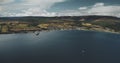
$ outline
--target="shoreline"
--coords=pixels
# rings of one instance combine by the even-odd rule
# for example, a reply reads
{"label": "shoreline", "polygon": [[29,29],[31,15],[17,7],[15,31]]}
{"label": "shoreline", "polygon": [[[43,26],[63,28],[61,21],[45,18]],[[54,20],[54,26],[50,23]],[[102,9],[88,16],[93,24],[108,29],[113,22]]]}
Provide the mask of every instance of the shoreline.
{"label": "shoreline", "polygon": [[79,29],[75,28],[77,29],[61,29],[57,30],[59,29],[55,30],[42,30],[30,31],[26,31],[14,32],[1,33],[0,32],[0,36],[2,34],[14,34],[27,33],[32,33],[41,32],[45,32],[58,31],[65,31],[70,30],[70,31],[74,30],[83,31],[87,31],[100,32],[110,33],[115,34],[120,34],[120,32],[118,32],[106,31],[105,30],[103,31],[94,30],[84,29]]}

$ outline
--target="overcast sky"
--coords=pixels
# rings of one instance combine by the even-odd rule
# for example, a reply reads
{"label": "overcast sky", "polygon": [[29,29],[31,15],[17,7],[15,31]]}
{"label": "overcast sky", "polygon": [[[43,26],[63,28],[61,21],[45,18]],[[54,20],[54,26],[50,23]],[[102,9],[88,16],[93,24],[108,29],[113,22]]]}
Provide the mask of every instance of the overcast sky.
{"label": "overcast sky", "polygon": [[7,16],[75,16],[90,15],[102,15],[115,16],[120,17],[120,0],[0,0],[0,16],[6,17]]}

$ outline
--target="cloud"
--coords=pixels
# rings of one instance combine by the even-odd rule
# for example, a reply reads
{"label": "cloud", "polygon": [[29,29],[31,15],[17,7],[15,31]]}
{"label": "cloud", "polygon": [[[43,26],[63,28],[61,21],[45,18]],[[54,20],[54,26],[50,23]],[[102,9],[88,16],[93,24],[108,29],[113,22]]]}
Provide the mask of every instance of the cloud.
{"label": "cloud", "polygon": [[50,3],[62,2],[66,0],[23,0],[22,1],[26,3],[24,4],[32,4],[33,6],[33,4],[37,5],[41,4]]}
{"label": "cloud", "polygon": [[96,3],[96,4],[92,6],[96,7],[99,7],[104,6],[104,3]]}
{"label": "cloud", "polygon": [[8,4],[6,3],[7,4],[3,3],[5,4],[1,6],[4,8],[4,11],[0,10],[2,16],[25,16],[28,15],[26,16],[30,15],[28,16],[32,15],[30,16],[39,15],[45,15],[46,16],[51,14],[52,15],[55,13],[50,13],[45,10],[48,10],[50,8],[52,8],[50,7],[54,5],[54,4],[66,1],[67,0],[20,0],[18,3],[17,0],[12,1],[14,0],[5,0],[1,1],[1,2],[5,1],[3,2],[9,2],[7,1],[11,2],[10,1],[15,3]]}
{"label": "cloud", "polygon": [[120,13],[119,9],[120,11],[120,6],[105,6],[104,3],[98,3],[96,4],[92,7],[93,8],[88,9],[88,12],[92,14],[94,13],[97,14],[112,15],[115,15],[116,13]]}
{"label": "cloud", "polygon": [[56,16],[56,13],[52,12],[51,13],[46,11],[47,10],[42,10],[39,8],[30,8],[26,10],[21,11],[23,12],[21,13],[10,13],[7,15],[14,16]]}
{"label": "cloud", "polygon": [[88,6],[80,7],[76,10],[64,10],[57,12],[48,12],[47,9],[50,9],[54,4],[66,1],[67,0],[21,0],[21,2],[19,3],[15,3],[8,6],[5,5],[1,6],[0,5],[0,10],[1,14],[0,15],[5,16],[76,16],[91,15],[102,15],[115,16],[120,17],[120,6],[118,5],[107,5],[104,3],[95,3],[94,5]]}
{"label": "cloud", "polygon": [[116,16],[120,17],[120,13],[119,9],[120,11],[120,6],[114,5],[104,5],[104,3],[97,3],[89,9],[86,10],[86,12],[88,12],[90,14],[101,15],[105,15]]}
{"label": "cloud", "polygon": [[61,15],[68,16],[75,16],[88,15],[102,15],[115,16],[120,17],[120,6],[116,5],[106,5],[103,3],[97,3],[91,6],[87,6],[78,8],[78,10],[67,10],[63,12],[58,13],[59,16],[63,16]]}
{"label": "cloud", "polygon": [[0,10],[1,12],[3,8],[0,6]]}
{"label": "cloud", "polygon": [[31,5],[36,7],[36,6],[42,9],[48,9],[49,8],[56,3],[63,2],[66,0],[21,0],[24,2],[23,5],[30,6],[31,8]]}
{"label": "cloud", "polygon": [[15,1],[13,0],[0,0],[0,4],[7,4]]}
{"label": "cloud", "polygon": [[79,10],[83,10],[87,9],[87,7],[80,7]]}

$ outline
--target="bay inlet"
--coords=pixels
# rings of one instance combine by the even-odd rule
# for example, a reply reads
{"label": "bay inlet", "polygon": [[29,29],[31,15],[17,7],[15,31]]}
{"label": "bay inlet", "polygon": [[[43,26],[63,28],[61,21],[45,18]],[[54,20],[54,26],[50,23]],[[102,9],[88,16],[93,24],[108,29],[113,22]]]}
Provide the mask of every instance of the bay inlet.
{"label": "bay inlet", "polygon": [[120,55],[120,35],[118,34],[107,33],[101,32],[76,30],[65,30],[63,31],[50,31],[46,32],[44,31],[40,32],[40,34],[36,36],[36,34],[34,33],[30,33],[6,34],[1,34],[0,37],[0,63],[120,63],[120,59],[119,61]]}

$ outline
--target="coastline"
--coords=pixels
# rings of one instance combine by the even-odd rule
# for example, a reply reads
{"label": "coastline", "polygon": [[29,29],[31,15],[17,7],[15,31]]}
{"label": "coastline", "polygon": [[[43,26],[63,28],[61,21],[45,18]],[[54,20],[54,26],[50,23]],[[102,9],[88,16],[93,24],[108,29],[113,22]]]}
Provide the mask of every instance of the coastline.
{"label": "coastline", "polygon": [[115,34],[120,34],[120,32],[107,31],[103,30],[99,31],[99,30],[85,29],[86,28],[82,29],[84,28],[76,28],[74,29],[59,29],[55,30],[57,29],[52,30],[54,29],[50,30],[39,30],[29,31],[25,31],[13,32],[1,33],[0,32],[0,36],[2,34],[14,34],[27,33],[34,33],[45,32],[58,31],[63,31],[72,30],[70,31],[74,30],[83,31],[87,31],[100,32],[110,33]]}

